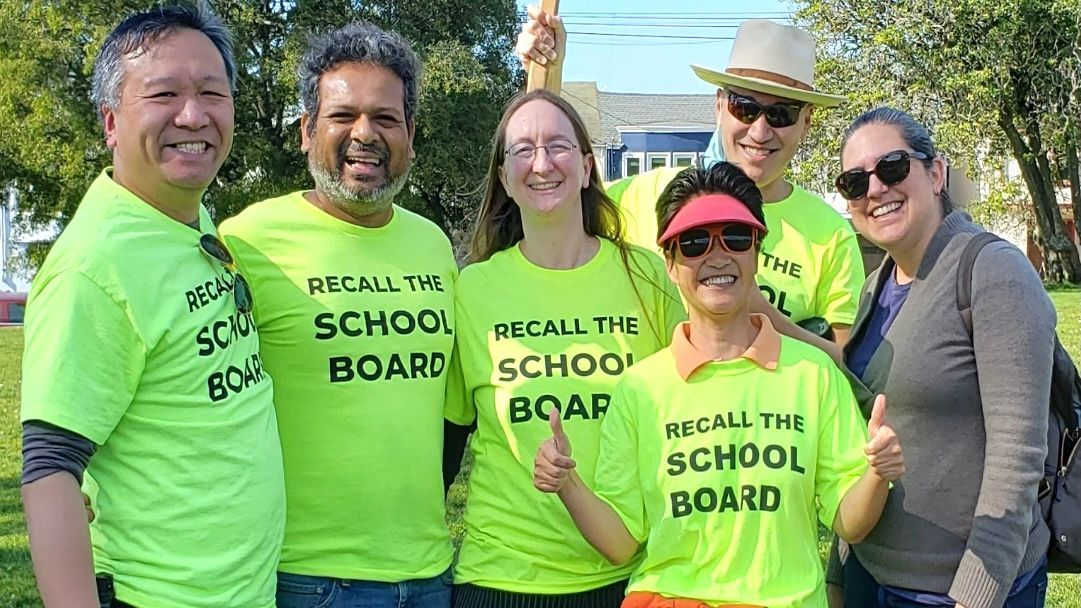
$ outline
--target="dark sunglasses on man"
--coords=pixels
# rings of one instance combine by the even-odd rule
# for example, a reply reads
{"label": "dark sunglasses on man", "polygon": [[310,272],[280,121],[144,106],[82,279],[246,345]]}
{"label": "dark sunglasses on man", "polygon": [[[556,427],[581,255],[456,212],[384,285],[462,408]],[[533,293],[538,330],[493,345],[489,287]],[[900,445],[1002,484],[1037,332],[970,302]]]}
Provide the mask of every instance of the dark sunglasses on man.
{"label": "dark sunglasses on man", "polygon": [[729,91],[727,91],[727,109],[731,115],[744,124],[753,124],[764,112],[767,124],[775,128],[782,128],[791,126],[797,122],[801,111],[808,104],[801,102],[778,102],[764,106],[752,98]]}
{"label": "dark sunglasses on man", "polygon": [[705,256],[712,250],[714,242],[718,242],[725,251],[736,254],[747,252],[753,248],[757,240],[757,231],[751,226],[745,224],[734,223],[721,225],[688,229],[677,236],[670,245],[673,250],[677,249],[684,259],[693,259]]}
{"label": "dark sunglasses on man", "polygon": [[910,172],[910,160],[917,159],[923,161],[930,159],[927,155],[917,151],[895,150],[880,157],[871,171],[860,169],[853,169],[844,172],[837,176],[834,183],[837,190],[845,199],[851,201],[859,199],[865,196],[869,189],[871,175],[875,175],[881,183],[887,186],[893,186],[905,180]]}
{"label": "dark sunglasses on man", "polygon": [[251,289],[244,277],[238,272],[234,259],[223,242],[217,236],[210,234],[203,234],[199,240],[200,249],[206,256],[219,263],[233,276],[234,282],[233,294],[236,307],[240,314],[250,314],[253,308],[253,298]]}

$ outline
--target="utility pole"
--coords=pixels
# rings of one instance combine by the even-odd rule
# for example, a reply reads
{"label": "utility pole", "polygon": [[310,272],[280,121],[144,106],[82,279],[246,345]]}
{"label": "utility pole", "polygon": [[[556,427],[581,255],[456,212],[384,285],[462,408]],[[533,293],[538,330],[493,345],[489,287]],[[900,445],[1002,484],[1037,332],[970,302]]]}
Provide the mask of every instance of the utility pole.
{"label": "utility pole", "polygon": [[10,291],[16,291],[16,286],[10,271],[10,261],[12,257],[12,245],[11,241],[12,229],[16,207],[16,190],[13,185],[9,184],[3,188],[3,197],[0,201],[0,283]]}

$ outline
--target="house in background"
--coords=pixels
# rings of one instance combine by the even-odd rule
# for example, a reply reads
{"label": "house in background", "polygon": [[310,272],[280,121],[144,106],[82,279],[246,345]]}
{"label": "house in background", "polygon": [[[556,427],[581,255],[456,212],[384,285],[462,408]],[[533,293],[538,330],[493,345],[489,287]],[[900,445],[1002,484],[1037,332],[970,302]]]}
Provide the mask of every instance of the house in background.
{"label": "house in background", "polygon": [[[581,116],[591,137],[592,151],[603,180],[612,181],[661,167],[690,166],[697,163],[707,148],[715,129],[716,99],[714,95],[690,94],[675,95],[661,94],[614,93],[598,91],[596,82],[568,82],[563,84],[562,96],[572,104]],[[878,266],[884,253],[860,236],[860,245],[866,270],[870,272]],[[826,201],[845,218],[850,220],[846,201],[832,191],[823,194]]]}
{"label": "house in background", "polygon": [[62,230],[58,221],[53,221],[45,226],[34,229],[27,228],[19,220],[18,196],[15,187],[0,188],[0,292],[26,292],[30,290],[31,280],[36,270],[29,265],[28,254],[30,247],[45,245],[55,240]]}
{"label": "house in background", "polygon": [[592,140],[594,157],[604,181],[612,181],[661,167],[691,166],[696,163],[706,149],[715,129],[715,96],[699,94],[658,94],[614,93],[597,90],[596,82],[565,82],[561,93],[581,115]]}
{"label": "house in background", "polygon": [[[1033,217],[1032,202],[1022,184],[1025,199],[1024,207],[998,217],[986,228],[1014,245],[1026,255],[1038,272],[1042,272],[1043,255],[1037,244]],[[973,201],[990,196],[995,179],[971,179],[962,172],[951,167],[947,184],[951,197],[956,205],[963,208]],[[1081,255],[1081,232],[1078,228],[1078,218],[1074,218],[1068,182],[1059,183],[1056,193],[1060,213],[1062,217],[1066,236],[1078,249]],[[1015,159],[1007,158],[1002,162],[994,177],[1024,184],[1020,169]]]}

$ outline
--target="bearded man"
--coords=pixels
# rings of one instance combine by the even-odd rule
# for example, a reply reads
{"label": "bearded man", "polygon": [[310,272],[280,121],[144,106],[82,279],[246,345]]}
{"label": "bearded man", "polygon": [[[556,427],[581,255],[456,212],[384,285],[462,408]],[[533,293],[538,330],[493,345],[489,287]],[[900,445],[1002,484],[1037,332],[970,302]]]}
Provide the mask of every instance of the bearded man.
{"label": "bearded man", "polygon": [[[256,293],[255,317],[264,364],[275,383],[274,403],[282,442],[288,504],[284,544],[278,574],[278,606],[353,606],[440,608],[449,606],[452,547],[445,521],[442,473],[443,416],[446,369],[453,346],[453,284],[458,272],[449,240],[435,224],[393,203],[406,180],[414,154],[412,146],[420,62],[403,38],[366,23],[354,23],[312,39],[299,68],[302,107],[301,136],[315,188],[256,203],[222,224],[221,231]],[[214,339],[230,340],[224,331]]]}

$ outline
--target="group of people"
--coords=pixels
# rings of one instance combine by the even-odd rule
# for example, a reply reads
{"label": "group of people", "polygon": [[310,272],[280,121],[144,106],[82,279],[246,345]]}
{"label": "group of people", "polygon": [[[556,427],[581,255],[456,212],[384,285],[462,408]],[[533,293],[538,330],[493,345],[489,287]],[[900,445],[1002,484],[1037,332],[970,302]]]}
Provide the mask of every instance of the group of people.
{"label": "group of people", "polygon": [[[511,99],[497,128],[467,263],[460,273],[449,240],[433,223],[394,204],[412,165],[420,62],[402,37],[361,22],[312,37],[300,62],[301,140],[314,188],[255,203],[215,228],[200,200],[230,151],[236,71],[228,31],[204,6],[177,5],[129,16],[108,36],[95,63],[93,97],[114,162],[96,179],[34,280],[26,321],[23,387],[23,497],[35,571],[45,607],[613,608],[959,606],[974,608],[1043,606],[1048,535],[1035,499],[1042,468],[1055,314],[1030,263],[1014,247],[995,243],[979,256],[973,273],[971,338],[955,307],[956,265],[965,243],[982,230],[949,203],[943,162],[924,127],[902,111],[882,107],[861,115],[845,134],[837,183],[858,231],[889,254],[866,281],[853,229],[823,201],[784,177],[816,109],[844,101],[814,88],[814,41],[800,29],[759,20],[741,25],[726,70],[694,69],[717,89],[716,157],[688,170],[656,170],[613,184],[603,184],[582,119],[567,101],[545,90]],[[566,37],[559,18],[532,7],[517,44],[521,58],[561,69]],[[462,542],[456,557],[445,520],[444,497],[469,436],[472,459]],[[838,536],[824,574],[817,544],[819,522]],[[800,325],[809,318],[825,318],[832,341]]]}

